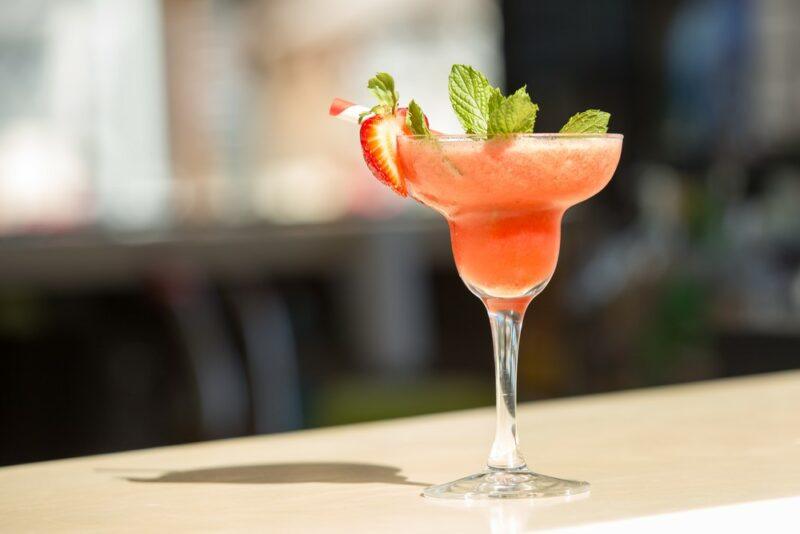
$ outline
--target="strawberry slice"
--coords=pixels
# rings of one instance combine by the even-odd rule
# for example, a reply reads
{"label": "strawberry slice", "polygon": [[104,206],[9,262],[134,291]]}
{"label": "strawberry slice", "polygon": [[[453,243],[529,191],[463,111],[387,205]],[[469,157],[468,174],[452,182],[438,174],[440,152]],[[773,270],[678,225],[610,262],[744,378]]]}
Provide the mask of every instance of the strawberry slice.
{"label": "strawberry slice", "polygon": [[[404,178],[400,172],[397,159],[397,136],[402,134],[413,135],[406,123],[407,108],[398,108],[394,114],[376,114],[363,121],[360,132],[360,138],[364,159],[369,169],[378,180],[389,186],[398,194],[402,196],[407,196],[407,192]],[[425,117],[426,124],[429,121]]]}
{"label": "strawberry slice", "polygon": [[[411,128],[406,125],[406,118],[409,112],[408,108],[398,108],[399,96],[392,76],[384,72],[380,72],[368,81],[367,87],[380,102],[366,113],[374,114],[362,122],[360,132],[360,140],[364,159],[369,169],[378,180],[392,188],[399,195],[408,196],[404,178],[399,170],[397,156],[397,136],[403,134],[413,134]],[[427,125],[427,119],[413,99],[410,104],[412,116],[411,126],[416,129],[422,129],[427,136],[429,130],[420,126],[420,113]],[[336,99],[329,110],[332,115],[341,116],[351,103]]]}
{"label": "strawberry slice", "polygon": [[385,115],[377,114],[368,118],[362,123],[360,131],[360,140],[364,159],[369,169],[378,180],[392,188],[396,193],[402,196],[407,196],[405,181],[399,171],[397,159],[397,136],[406,131],[405,118],[405,108],[400,108],[394,115]]}

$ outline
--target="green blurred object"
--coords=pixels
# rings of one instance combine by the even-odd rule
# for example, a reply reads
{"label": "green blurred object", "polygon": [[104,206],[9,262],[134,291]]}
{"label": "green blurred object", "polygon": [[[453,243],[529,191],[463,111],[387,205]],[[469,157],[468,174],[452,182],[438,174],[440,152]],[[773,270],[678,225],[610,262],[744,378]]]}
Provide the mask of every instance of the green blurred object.
{"label": "green blurred object", "polygon": [[44,319],[44,304],[36,294],[17,291],[7,291],[0,294],[0,334],[13,337],[31,337],[35,335]]}
{"label": "green blurred object", "polygon": [[335,381],[317,389],[310,405],[308,418],[310,426],[325,426],[370,421],[485,406],[492,404],[494,400],[491,376],[484,381],[466,377],[429,377],[418,379],[387,380],[364,376],[352,376]]}
{"label": "green blurred object", "polygon": [[687,184],[684,192],[685,196],[685,216],[689,238],[703,248],[713,248],[720,245],[723,232],[724,200],[711,192],[706,184]]}
{"label": "green blurred object", "polygon": [[685,367],[696,368],[701,363],[698,359],[708,360],[711,356],[711,340],[709,318],[710,308],[708,290],[700,281],[685,275],[674,275],[666,280],[653,309],[653,314],[646,323],[639,338],[640,374],[643,384],[650,385],[668,383],[680,378]]}

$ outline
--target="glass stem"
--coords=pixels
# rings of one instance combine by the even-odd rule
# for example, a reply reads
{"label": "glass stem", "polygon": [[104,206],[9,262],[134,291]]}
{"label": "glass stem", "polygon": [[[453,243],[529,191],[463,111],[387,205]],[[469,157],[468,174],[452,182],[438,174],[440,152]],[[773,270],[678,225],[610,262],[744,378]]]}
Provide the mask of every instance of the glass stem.
{"label": "glass stem", "polygon": [[492,332],[496,378],[496,431],[488,462],[489,467],[495,469],[516,469],[525,467],[525,461],[519,451],[516,429],[516,404],[517,370],[519,340],[524,312],[524,307],[521,313],[517,311],[488,309]]}

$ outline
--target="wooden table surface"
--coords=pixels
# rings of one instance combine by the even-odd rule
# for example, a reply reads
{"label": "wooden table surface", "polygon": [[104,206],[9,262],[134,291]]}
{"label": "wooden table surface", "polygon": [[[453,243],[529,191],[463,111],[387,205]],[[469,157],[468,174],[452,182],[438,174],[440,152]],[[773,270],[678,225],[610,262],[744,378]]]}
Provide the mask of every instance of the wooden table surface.
{"label": "wooden table surface", "polygon": [[238,439],[0,468],[0,532],[198,532],[202,531],[407,533],[414,532],[523,532],[536,529],[594,524],[631,525],[631,518],[685,516],[671,512],[723,510],[715,516],[732,520],[751,503],[778,503],[800,497],[800,371],[535,403],[521,407],[519,421],[523,450],[533,468],[548,474],[591,481],[591,496],[566,503],[497,502],[468,504],[420,498],[422,486],[447,481],[480,469],[485,461],[493,428],[493,410],[485,409],[269,436]]}

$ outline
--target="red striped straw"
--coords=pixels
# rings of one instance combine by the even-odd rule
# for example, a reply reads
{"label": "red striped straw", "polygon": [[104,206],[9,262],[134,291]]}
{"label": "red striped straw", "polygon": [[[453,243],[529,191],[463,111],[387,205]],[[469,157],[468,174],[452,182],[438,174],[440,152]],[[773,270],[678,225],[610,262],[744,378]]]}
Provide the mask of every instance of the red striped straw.
{"label": "red striped straw", "polygon": [[331,104],[329,110],[329,114],[334,117],[347,122],[358,124],[360,115],[369,111],[370,108],[352,103],[343,99],[335,98]]}

